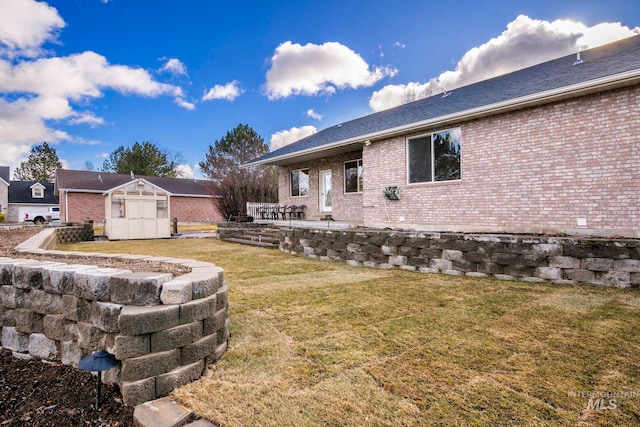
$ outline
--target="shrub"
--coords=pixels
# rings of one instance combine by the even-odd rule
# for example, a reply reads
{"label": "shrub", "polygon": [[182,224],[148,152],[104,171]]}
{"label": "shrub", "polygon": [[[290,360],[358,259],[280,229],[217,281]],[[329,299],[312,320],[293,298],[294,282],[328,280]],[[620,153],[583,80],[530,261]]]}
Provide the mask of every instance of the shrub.
{"label": "shrub", "polygon": [[0,212],[0,222],[5,222],[5,216],[4,212]]}

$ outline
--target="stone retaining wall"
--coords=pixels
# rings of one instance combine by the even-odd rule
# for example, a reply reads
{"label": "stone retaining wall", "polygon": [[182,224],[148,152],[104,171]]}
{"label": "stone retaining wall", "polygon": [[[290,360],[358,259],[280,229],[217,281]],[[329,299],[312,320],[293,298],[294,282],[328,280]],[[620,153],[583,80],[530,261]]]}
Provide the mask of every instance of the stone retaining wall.
{"label": "stone retaining wall", "polygon": [[[135,405],[167,395],[175,388],[199,378],[208,364],[217,361],[227,349],[229,334],[228,307],[228,288],[223,281],[223,269],[210,263],[181,259],[150,257],[76,253],[41,249],[60,239],[59,232],[64,240],[72,233],[62,228],[48,228],[18,247],[18,252],[61,257],[61,262],[26,259],[0,258],[0,319],[2,347],[11,350],[16,357],[58,360],[65,364],[76,366],[81,359],[102,348],[114,354],[122,364],[105,374],[105,381],[118,382],[126,405]],[[182,266],[191,272],[175,277],[167,273],[139,272],[117,268],[103,268],[92,265],[73,264],[73,259],[88,256],[148,262],[152,265],[159,262]]]}
{"label": "stone retaining wall", "polygon": [[313,258],[342,261],[351,265],[384,268],[397,268],[428,273],[441,273],[479,277],[492,277],[505,280],[517,279],[527,281],[575,284],[580,283],[626,287],[640,287],[640,239],[613,239],[469,234],[457,233],[429,233],[386,231],[333,231],[291,228],[281,228],[280,250]]}

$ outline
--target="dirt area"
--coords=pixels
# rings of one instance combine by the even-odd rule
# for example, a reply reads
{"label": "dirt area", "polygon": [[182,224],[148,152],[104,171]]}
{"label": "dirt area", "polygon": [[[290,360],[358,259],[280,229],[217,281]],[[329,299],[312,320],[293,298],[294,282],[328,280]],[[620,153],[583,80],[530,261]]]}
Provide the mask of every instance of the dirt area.
{"label": "dirt area", "polygon": [[[10,351],[2,349],[0,353],[0,426],[82,426],[117,427],[133,425],[133,407],[124,406],[118,386],[102,384],[101,392],[100,407],[96,410],[97,379],[91,373],[55,362],[45,362],[38,360],[21,360],[14,357]],[[0,228],[0,256],[17,256],[12,252],[14,247],[41,230],[39,227],[10,230]],[[132,264],[128,263],[125,268],[132,269]]]}
{"label": "dirt area", "polygon": [[100,407],[96,409],[97,380],[91,373],[55,362],[45,362],[38,360],[21,360],[14,357],[11,352],[3,349],[0,353],[0,426],[101,426],[120,427],[133,425],[133,407],[124,406],[118,386],[102,384],[101,390]]}

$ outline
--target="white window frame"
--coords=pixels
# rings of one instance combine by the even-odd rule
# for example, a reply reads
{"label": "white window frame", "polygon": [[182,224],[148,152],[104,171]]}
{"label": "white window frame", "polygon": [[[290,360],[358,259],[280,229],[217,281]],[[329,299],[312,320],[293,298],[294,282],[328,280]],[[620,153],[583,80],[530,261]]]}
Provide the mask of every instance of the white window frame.
{"label": "white window frame", "polygon": [[[406,158],[406,175],[407,185],[418,185],[442,183],[450,183],[462,181],[462,146],[461,127],[455,127],[453,128],[443,129],[435,132],[431,132],[413,136],[406,138],[405,146]],[[435,165],[436,161],[434,153],[434,135],[457,130],[460,135],[459,143],[460,145],[460,155],[459,178],[450,180],[435,180],[436,174]],[[430,152],[431,164],[431,180],[425,181],[421,181],[411,182],[411,168],[410,149],[409,147],[410,141],[425,137],[431,137],[430,146],[431,154]]]}
{"label": "white window frame", "polygon": [[32,188],[32,198],[37,198],[41,199],[44,198],[44,189],[42,186],[38,185],[34,185]]}
{"label": "white window frame", "polygon": [[[359,194],[363,193],[363,188],[361,188],[362,175],[364,174],[363,167],[363,161],[361,157],[360,159],[356,159],[345,161],[343,165],[343,188],[344,194]],[[356,170],[358,171],[357,186],[358,187],[357,191],[347,191],[347,163],[353,163],[356,162]]]}
{"label": "white window frame", "polygon": [[[289,171],[289,193],[290,197],[309,197],[310,189],[310,174],[308,168],[303,168],[301,169],[294,169]],[[298,194],[296,195],[293,194],[293,172],[305,172],[307,179],[306,193],[301,195],[301,191],[300,181],[298,177]]]}

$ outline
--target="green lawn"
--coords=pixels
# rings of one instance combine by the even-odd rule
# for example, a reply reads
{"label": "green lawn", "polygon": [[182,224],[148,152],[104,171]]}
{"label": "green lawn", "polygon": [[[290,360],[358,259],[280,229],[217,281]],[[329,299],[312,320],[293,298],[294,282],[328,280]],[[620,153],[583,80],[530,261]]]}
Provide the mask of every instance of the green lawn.
{"label": "green lawn", "polygon": [[[230,313],[232,336],[228,352],[201,380],[174,391],[174,396],[200,416],[226,426],[295,426],[552,425],[640,425],[640,291],[607,288],[558,286],[351,267],[340,263],[316,261],[268,250],[221,242],[214,239],[86,243],[67,245],[60,249],[175,256],[212,262],[223,267],[230,290]],[[594,392],[618,393],[602,402],[588,396]]]}

